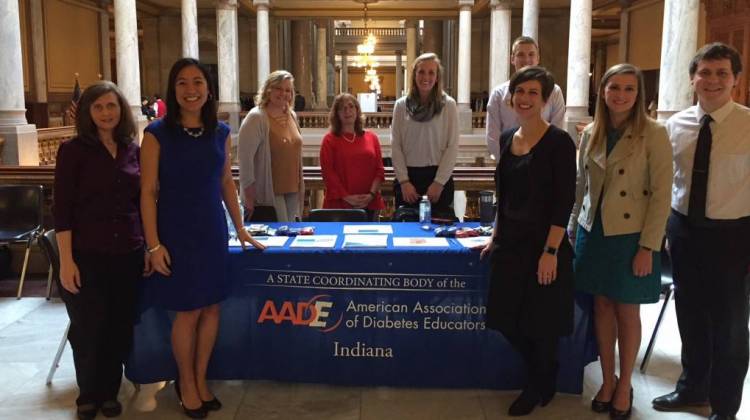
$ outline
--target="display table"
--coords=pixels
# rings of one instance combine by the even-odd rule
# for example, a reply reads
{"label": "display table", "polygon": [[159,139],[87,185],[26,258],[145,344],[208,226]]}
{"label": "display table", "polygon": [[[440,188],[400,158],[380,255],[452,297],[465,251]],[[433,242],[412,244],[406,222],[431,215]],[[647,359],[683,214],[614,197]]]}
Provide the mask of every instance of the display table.
{"label": "display table", "polygon": [[[387,248],[343,248],[342,223],[299,223],[290,226],[315,226],[317,234],[339,234],[334,249],[290,248],[291,238],[283,248],[269,248],[264,251],[230,248],[231,296],[222,303],[220,331],[208,372],[210,379],[256,379],[366,386],[459,387],[509,389],[520,388],[525,381],[522,361],[501,334],[485,328],[484,321],[489,264],[479,260],[479,252],[462,247],[455,239],[450,239],[448,248],[393,248],[393,237],[433,236],[414,223],[395,223]],[[140,319],[135,328],[134,348],[126,367],[126,376],[135,383],[148,383],[176,378],[177,372],[170,345],[171,313],[150,306],[148,296],[143,296],[139,307]],[[597,356],[591,320],[591,299],[579,295],[576,306],[574,334],[561,340],[558,388],[562,392],[581,393],[584,366]]]}

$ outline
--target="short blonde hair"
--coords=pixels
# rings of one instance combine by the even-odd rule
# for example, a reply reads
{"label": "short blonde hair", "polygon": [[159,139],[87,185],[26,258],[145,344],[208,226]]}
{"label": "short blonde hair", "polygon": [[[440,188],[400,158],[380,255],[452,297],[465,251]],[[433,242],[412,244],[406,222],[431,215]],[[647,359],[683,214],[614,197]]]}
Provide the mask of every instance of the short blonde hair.
{"label": "short blonde hair", "polygon": [[294,83],[294,76],[289,72],[285,70],[278,70],[269,74],[268,76],[259,90],[255,98],[255,102],[259,108],[264,109],[270,100],[270,90],[279,85],[286,80],[290,80],[292,84],[292,94],[288,104],[290,108],[292,107],[295,94]]}

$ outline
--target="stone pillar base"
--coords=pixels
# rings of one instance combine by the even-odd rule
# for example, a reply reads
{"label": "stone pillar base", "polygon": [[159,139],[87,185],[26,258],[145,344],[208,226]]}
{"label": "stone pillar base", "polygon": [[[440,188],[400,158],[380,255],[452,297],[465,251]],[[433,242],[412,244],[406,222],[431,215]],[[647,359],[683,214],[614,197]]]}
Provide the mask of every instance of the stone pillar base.
{"label": "stone pillar base", "polygon": [[472,111],[468,104],[458,104],[457,115],[458,113],[459,134],[469,134],[473,133]]}
{"label": "stone pillar base", "polygon": [[0,125],[0,137],[4,138],[4,143],[2,151],[1,161],[3,165],[12,165],[35,166],[39,166],[39,158],[38,139],[36,126],[32,124],[23,124],[21,125]]}
{"label": "stone pillar base", "polygon": [[230,126],[232,135],[238,133],[240,127],[240,123],[239,116],[241,110],[241,106],[239,103],[227,102],[218,102],[218,113],[228,113],[228,122]]}
{"label": "stone pillar base", "polygon": [[578,147],[580,141],[577,126],[583,124],[587,124],[592,121],[592,117],[588,115],[588,108],[583,106],[569,106],[566,110],[564,127],[562,127],[573,139]]}

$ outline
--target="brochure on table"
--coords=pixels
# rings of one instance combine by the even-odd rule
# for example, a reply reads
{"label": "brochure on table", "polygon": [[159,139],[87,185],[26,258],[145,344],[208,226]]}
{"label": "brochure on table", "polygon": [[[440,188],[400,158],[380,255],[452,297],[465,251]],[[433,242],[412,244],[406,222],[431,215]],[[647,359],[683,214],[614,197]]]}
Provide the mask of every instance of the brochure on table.
{"label": "brochure on table", "polygon": [[387,243],[388,235],[370,235],[348,234],[345,237],[342,247],[345,248],[387,248]]}
{"label": "brochure on table", "polygon": [[343,229],[343,234],[393,234],[393,227],[389,224],[384,224],[380,225],[376,224],[370,225],[345,225]]}
{"label": "brochure on table", "polygon": [[[283,247],[288,241],[289,237],[283,236],[252,236],[255,240],[267,247]],[[241,247],[240,241],[236,238],[229,239],[229,247]],[[247,244],[246,246],[252,246]]]}
{"label": "brochure on table", "polygon": [[337,235],[297,235],[289,247],[296,248],[334,248],[337,239]]}
{"label": "brochure on table", "polygon": [[467,248],[484,247],[490,240],[492,236],[481,236],[477,237],[457,238],[455,239],[463,246]]}
{"label": "brochure on table", "polygon": [[449,242],[448,244],[447,238],[437,237],[393,237],[393,243],[394,247],[449,247]]}

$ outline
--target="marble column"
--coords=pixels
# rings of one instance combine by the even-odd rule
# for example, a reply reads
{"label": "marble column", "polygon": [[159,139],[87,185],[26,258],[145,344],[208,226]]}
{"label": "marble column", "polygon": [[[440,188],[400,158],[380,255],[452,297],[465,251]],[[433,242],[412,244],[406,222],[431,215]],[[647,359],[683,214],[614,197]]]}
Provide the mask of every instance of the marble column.
{"label": "marble column", "polygon": [[117,83],[128,102],[135,120],[139,128],[138,132],[140,138],[147,122],[146,118],[142,115],[140,99],[141,93],[138,42],[137,17],[135,0],[114,0],[116,60]]}
{"label": "marble column", "polygon": [[539,0],[524,0],[523,5],[523,12],[522,35],[531,37],[538,41],[538,26],[540,6],[539,5]]}
{"label": "marble column", "polygon": [[6,1],[0,8],[0,49],[3,53],[0,62],[0,124],[0,136],[5,140],[2,155],[2,165],[38,165],[39,161],[36,126],[27,122],[24,94],[19,4],[17,1]]}
{"label": "marble column", "polygon": [[196,0],[182,0],[181,14],[182,42],[182,56],[199,59],[199,42],[197,20],[197,7]]}
{"label": "marble column", "polygon": [[422,53],[432,52],[440,56],[442,55],[443,43],[443,20],[425,20],[422,37]]}
{"label": "marble column", "polygon": [[695,53],[697,45],[699,10],[700,0],[665,0],[661,53],[661,65],[659,81],[658,120],[665,120],[675,113],[680,111],[692,105],[693,93],[688,71],[690,61]]}
{"label": "marble column", "polygon": [[106,9],[109,5],[109,0],[102,0],[100,3],[101,10],[99,14],[100,36],[100,48],[102,71],[102,76],[103,80],[112,80],[111,56],[110,39],[110,16]]}
{"label": "marble column", "polygon": [[237,11],[238,5],[237,0],[218,0],[216,8],[217,30],[217,47],[219,91],[218,111],[229,113],[229,121],[233,134],[239,130],[239,113],[241,109],[239,101],[238,28]]}
{"label": "marble column", "polygon": [[570,12],[569,41],[566,102],[565,129],[573,138],[577,139],[576,124],[592,121],[588,114],[590,68],[591,54],[592,3],[592,0],[571,0]]}
{"label": "marble column", "polygon": [[[413,64],[417,56],[417,27],[418,21],[412,19],[406,21],[406,30],[407,66],[407,74],[410,75]],[[407,75],[405,82],[406,82],[405,87],[408,92],[411,85],[411,77]]]}
{"label": "marble column", "polygon": [[324,111],[328,110],[327,97],[328,97],[327,86],[327,72],[328,68],[327,63],[327,22],[324,20],[320,20],[316,22],[317,24],[317,67],[316,90],[316,98],[315,109],[319,111]]}
{"label": "marble column", "polygon": [[397,99],[404,95],[404,70],[402,62],[402,56],[403,52],[400,50],[395,50],[395,58],[396,62],[395,67],[395,86],[396,84],[395,96]]}
{"label": "marble column", "polygon": [[455,98],[456,88],[456,80],[457,56],[456,52],[457,48],[457,20],[453,19],[445,20],[443,33],[444,37],[443,44],[443,51],[442,60],[445,72],[444,83],[444,88],[449,94]]}
{"label": "marble column", "polygon": [[311,39],[310,20],[293,20],[292,25],[292,73],[295,79],[295,89],[305,98],[305,110],[312,110],[312,85],[311,56],[310,49]]}
{"label": "marble column", "polygon": [[472,119],[470,103],[471,73],[471,26],[472,8],[474,4],[474,0],[459,0],[460,11],[459,12],[459,36],[458,59],[458,76],[457,97],[459,125],[459,129],[461,133],[472,133]]}
{"label": "marble column", "polygon": [[253,4],[256,8],[257,50],[257,63],[258,85],[260,88],[270,73],[270,50],[269,27],[269,16],[270,0],[253,0]]}
{"label": "marble column", "polygon": [[30,6],[29,12],[31,23],[31,48],[33,56],[33,85],[32,94],[34,102],[39,103],[47,103],[47,85],[46,60],[44,34],[44,19],[42,11],[42,0],[30,0],[29,6]]}
{"label": "marble column", "polygon": [[508,80],[509,76],[511,37],[511,0],[490,0],[491,14],[490,62],[489,75],[489,85],[488,92],[491,92],[493,88]]}
{"label": "marble column", "polygon": [[629,50],[629,24],[630,12],[629,7],[631,6],[632,0],[618,0],[621,7],[620,18],[619,33],[618,62],[623,63],[628,62]]}
{"label": "marble column", "polygon": [[340,93],[348,93],[348,51],[344,50],[341,53],[340,79]]}

